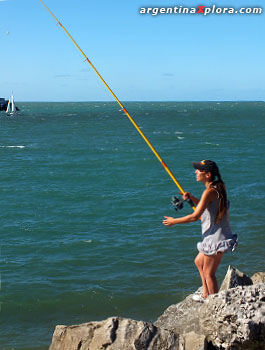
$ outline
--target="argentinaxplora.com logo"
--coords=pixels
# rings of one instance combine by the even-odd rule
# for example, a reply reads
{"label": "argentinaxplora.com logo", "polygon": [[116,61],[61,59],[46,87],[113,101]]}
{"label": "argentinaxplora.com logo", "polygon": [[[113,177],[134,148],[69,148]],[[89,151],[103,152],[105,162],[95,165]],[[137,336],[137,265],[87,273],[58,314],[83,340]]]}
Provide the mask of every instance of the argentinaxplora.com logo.
{"label": "argentinaxplora.com logo", "polygon": [[187,14],[192,15],[197,14],[206,15],[214,14],[221,15],[219,14],[234,15],[257,15],[263,13],[263,7],[242,7],[238,8],[234,7],[222,7],[217,5],[205,6],[201,5],[199,6],[189,7],[182,5],[171,7],[141,7],[138,12],[142,15],[150,15],[154,16],[161,15],[183,15]]}

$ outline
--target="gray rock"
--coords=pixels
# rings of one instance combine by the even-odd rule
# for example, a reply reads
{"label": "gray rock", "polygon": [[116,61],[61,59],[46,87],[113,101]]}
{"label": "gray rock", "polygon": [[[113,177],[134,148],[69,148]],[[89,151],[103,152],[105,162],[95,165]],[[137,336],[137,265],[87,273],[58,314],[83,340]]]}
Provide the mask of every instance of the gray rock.
{"label": "gray rock", "polygon": [[187,333],[192,332],[199,334],[200,330],[199,327],[200,309],[203,304],[192,300],[193,293],[187,297],[183,301],[177,304],[174,304],[167,308],[165,311],[158,319],[154,324],[158,327],[163,328],[174,331],[177,334],[183,334]]}
{"label": "gray rock", "polygon": [[[265,337],[264,333],[265,325],[265,284],[253,285],[249,277],[234,268],[229,267],[225,278],[222,284],[224,291],[215,294],[208,297],[204,303],[193,302],[191,294],[181,302],[175,305],[171,305],[158,319],[154,324],[160,328],[165,328],[179,334],[179,344],[185,344],[181,347],[186,350],[191,346],[191,350],[196,349],[208,350],[211,345],[212,349],[243,350],[265,350]],[[199,343],[192,348],[191,344],[197,337],[201,337]],[[230,285],[233,288],[227,289]]]}
{"label": "gray rock", "polygon": [[179,336],[179,350],[209,350],[208,344],[207,343],[206,338],[204,335],[200,335],[194,332],[190,332]]}
{"label": "gray rock", "polygon": [[265,272],[258,272],[254,274],[251,278],[251,279],[253,283],[253,284],[260,283],[265,283]]}
{"label": "gray rock", "polygon": [[159,329],[150,323],[115,317],[99,322],[93,322],[72,326],[56,326],[50,350],[135,350],[179,350],[177,337],[174,333],[164,329]]}
{"label": "gray rock", "polygon": [[258,284],[245,287],[241,286],[209,296],[203,305],[200,310],[200,332],[206,336],[208,343],[210,340],[217,349],[234,350],[265,350],[265,284]]}
{"label": "gray rock", "polygon": [[251,279],[246,275],[238,270],[232,266],[229,266],[225,277],[221,285],[219,292],[224,290],[228,290],[228,289],[237,287],[238,286],[245,286],[252,285],[253,283]]}
{"label": "gray rock", "polygon": [[201,334],[199,321],[200,317],[200,310],[204,303],[195,302],[192,298],[194,294],[202,291],[202,287],[196,292],[188,296],[181,302],[177,304],[170,306],[158,319],[154,324],[161,329],[166,329],[172,331],[178,335],[179,341],[179,350],[207,350],[207,343],[205,335]]}

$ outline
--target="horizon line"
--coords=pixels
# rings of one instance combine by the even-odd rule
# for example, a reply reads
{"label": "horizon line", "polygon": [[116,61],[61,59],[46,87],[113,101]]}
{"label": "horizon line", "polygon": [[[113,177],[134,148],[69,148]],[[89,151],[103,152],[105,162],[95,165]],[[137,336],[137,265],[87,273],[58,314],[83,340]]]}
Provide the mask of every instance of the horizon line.
{"label": "horizon line", "polygon": [[[236,103],[241,102],[254,102],[265,103],[265,101],[263,100],[248,100],[246,99],[234,100],[230,99],[232,100],[121,100],[125,103],[140,103],[138,102],[145,103],[211,103],[221,103],[232,102]],[[14,102],[19,103],[117,103],[116,101],[112,100],[80,100],[82,101],[74,100],[70,101],[56,100],[57,101],[47,100],[17,100]]]}

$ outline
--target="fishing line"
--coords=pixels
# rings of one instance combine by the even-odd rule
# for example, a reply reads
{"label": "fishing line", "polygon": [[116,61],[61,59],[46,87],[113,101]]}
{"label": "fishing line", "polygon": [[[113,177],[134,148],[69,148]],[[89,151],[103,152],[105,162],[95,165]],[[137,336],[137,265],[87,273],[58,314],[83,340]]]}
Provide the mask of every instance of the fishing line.
{"label": "fishing line", "polygon": [[[46,5],[42,0],[40,0],[41,3],[60,26],[71,40],[83,56],[93,69],[102,82],[117,102],[121,108],[121,109],[129,119],[144,140],[162,165],[171,178],[179,189],[181,193],[182,194],[186,193],[176,178],[163,160],[155,149],[134,120],[118,98],[103,78],[93,64],[85,54],[77,43],[67,30]],[[195,210],[195,206],[191,201],[190,204],[192,206],[193,210]]]}

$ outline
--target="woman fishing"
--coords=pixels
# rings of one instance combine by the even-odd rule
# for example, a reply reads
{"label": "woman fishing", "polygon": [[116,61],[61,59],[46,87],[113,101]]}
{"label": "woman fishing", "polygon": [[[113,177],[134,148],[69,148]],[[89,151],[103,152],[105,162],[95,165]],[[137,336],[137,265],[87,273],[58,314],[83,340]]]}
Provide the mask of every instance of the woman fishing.
{"label": "woman fishing", "polygon": [[195,260],[195,264],[198,269],[202,281],[203,291],[202,295],[196,294],[192,298],[197,301],[202,301],[210,295],[218,292],[218,286],[215,274],[220,263],[224,253],[229,251],[233,251],[237,243],[237,235],[233,235],[229,223],[229,204],[227,197],[225,185],[221,178],[220,172],[216,163],[210,160],[204,160],[200,162],[193,162],[193,166],[196,170],[195,172],[197,182],[201,182],[206,186],[200,200],[187,192],[182,196],[184,200],[190,199],[196,205],[196,209],[192,214],[178,218],[169,217],[165,216],[163,222],[164,226],[172,226],[176,224],[182,224],[196,221],[201,218],[202,234],[203,240],[196,245],[199,252]]}

